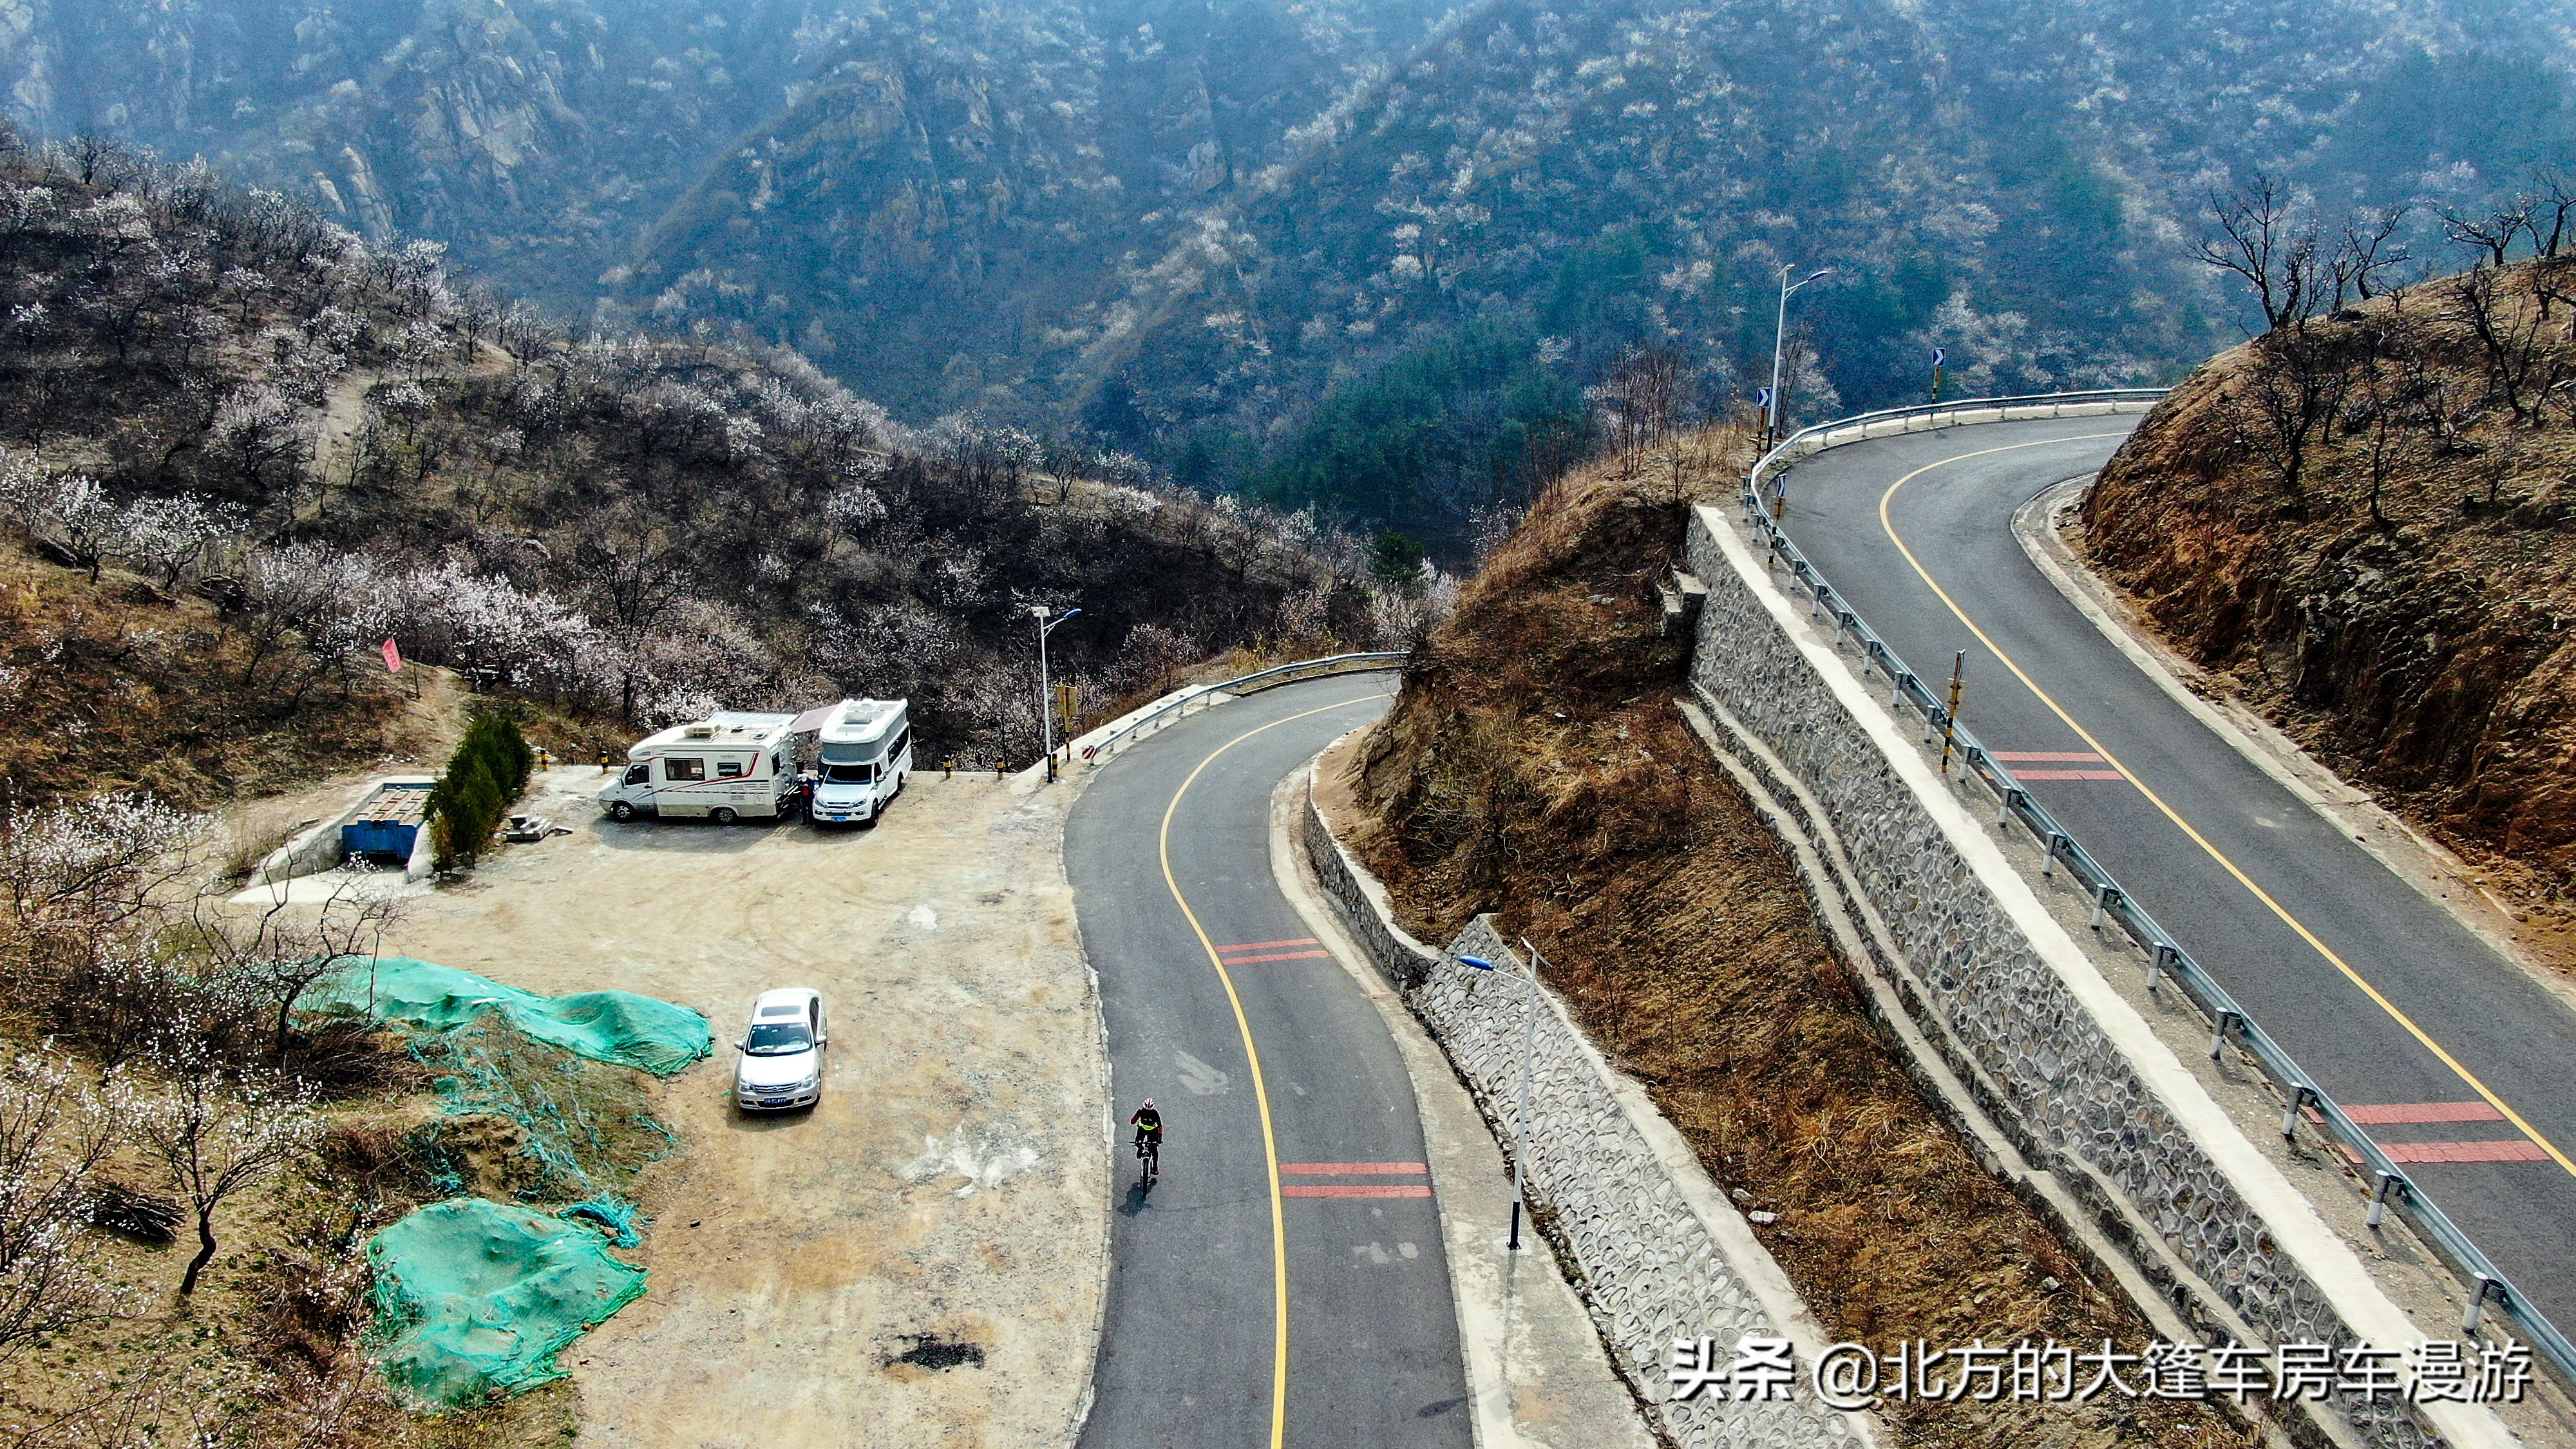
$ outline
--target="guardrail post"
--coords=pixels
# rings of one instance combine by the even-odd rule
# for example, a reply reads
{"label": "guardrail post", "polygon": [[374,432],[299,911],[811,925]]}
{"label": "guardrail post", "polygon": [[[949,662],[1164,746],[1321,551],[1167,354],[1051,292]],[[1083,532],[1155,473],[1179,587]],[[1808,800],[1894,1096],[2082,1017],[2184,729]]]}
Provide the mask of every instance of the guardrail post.
{"label": "guardrail post", "polygon": [[1834,644],[1837,649],[1842,642],[1848,625],[1854,616],[1837,606],[1834,611],[1835,620],[1837,625],[1834,640]]}
{"label": "guardrail post", "polygon": [[2004,825],[2009,821],[2011,810],[2017,798],[2025,793],[2017,788],[2006,788],[2000,793],[1997,820],[1998,827]]}
{"label": "guardrail post", "polygon": [[2227,1028],[2230,1021],[2240,1018],[2240,1013],[2233,1010],[2221,1010],[2216,1015],[2213,1034],[2208,1052],[2208,1058],[2214,1062],[2222,1058]]}
{"label": "guardrail post", "polygon": [[2147,980],[2147,990],[2151,995],[2156,991],[2167,956],[2175,949],[2170,946],[2160,943],[2153,946]]}
{"label": "guardrail post", "polygon": [[2117,888],[2104,883],[2097,892],[2093,906],[2090,923],[2091,929],[2098,931],[2103,924],[2108,903],[2120,894]]}
{"label": "guardrail post", "polygon": [[2049,831],[2046,836],[2042,875],[2047,878],[2053,876],[2053,868],[2065,837],[2061,832]]}
{"label": "guardrail post", "polygon": [[2282,1135],[2285,1140],[2294,1140],[2298,1113],[2316,1093],[2308,1085],[2293,1086],[2282,1124]]}
{"label": "guardrail post", "polygon": [[2486,1299],[2501,1285],[2492,1277],[2478,1276],[2475,1281],[2472,1292],[2462,1317],[2461,1331],[2464,1336],[2474,1336],[2477,1331]]}
{"label": "guardrail post", "polygon": [[2380,1227],[2384,1218],[2386,1205],[2393,1189],[2401,1180],[2395,1172],[2381,1171],[2376,1174],[2377,1179],[2366,1216],[2366,1226],[2374,1230]]}
{"label": "guardrail post", "polygon": [[1905,684],[1911,679],[1911,675],[1890,669],[1891,691],[1891,708],[1899,708],[1903,705]]}

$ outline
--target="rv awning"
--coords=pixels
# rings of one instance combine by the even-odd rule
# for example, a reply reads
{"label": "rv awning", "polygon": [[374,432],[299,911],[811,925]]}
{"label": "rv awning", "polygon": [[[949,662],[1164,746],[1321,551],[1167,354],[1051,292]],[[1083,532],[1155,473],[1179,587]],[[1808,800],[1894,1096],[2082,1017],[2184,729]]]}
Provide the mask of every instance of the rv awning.
{"label": "rv awning", "polygon": [[790,727],[792,733],[811,733],[818,730],[837,707],[837,703],[808,709],[796,716]]}

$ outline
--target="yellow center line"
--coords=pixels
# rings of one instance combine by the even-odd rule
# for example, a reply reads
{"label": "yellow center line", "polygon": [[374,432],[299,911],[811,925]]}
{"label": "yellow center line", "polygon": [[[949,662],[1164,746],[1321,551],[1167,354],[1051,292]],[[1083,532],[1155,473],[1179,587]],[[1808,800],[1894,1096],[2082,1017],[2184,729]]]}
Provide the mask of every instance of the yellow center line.
{"label": "yellow center line", "polygon": [[1916,477],[1953,463],[2017,449],[2124,436],[2115,432],[2007,445],[1953,456],[1917,469],[1895,480],[1881,497],[1878,512],[1884,531],[1918,575],[1958,620],[2044,704],[2205,853],[2432,1054],[2570,1174],[2576,1176],[2576,1163],[2442,1046],[2434,1038],[2207,839],[2040,686],[1968,616],[1912,552],[1893,525],[1889,509],[1897,492]]}
{"label": "yellow center line", "polygon": [[1260,1061],[1244,1006],[1223,960],[1177,884],[1168,848],[1172,822],[1183,797],[1203,772],[1227,751],[1253,736],[1294,721],[1385,695],[1378,692],[1289,716],[1240,734],[1208,755],[1182,782],[1164,813],[1158,837],[1158,849],[1166,885],[1203,948],[1231,1003],[1247,1058],[1261,1124],[1268,1176],[1275,1288],[1274,1354],[1270,1443],[1273,1449],[1281,1449],[1284,1439],[1288,1361],[1288,1287],[1283,1204],[1275,1132]]}

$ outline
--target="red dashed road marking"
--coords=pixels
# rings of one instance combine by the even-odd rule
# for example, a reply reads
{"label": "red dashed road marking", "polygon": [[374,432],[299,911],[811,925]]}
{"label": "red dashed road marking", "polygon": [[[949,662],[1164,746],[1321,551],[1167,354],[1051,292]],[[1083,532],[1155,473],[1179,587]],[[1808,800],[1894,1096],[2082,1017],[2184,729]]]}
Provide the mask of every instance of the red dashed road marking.
{"label": "red dashed road marking", "polygon": [[1367,1199],[1430,1198],[1433,1192],[1428,1185],[1340,1184],[1292,1184],[1281,1187],[1282,1196],[1289,1198],[1363,1198]]}
{"label": "red dashed road marking", "polygon": [[2419,1123],[2439,1123],[2506,1120],[2504,1113],[2483,1100],[2451,1102],[2345,1105],[2346,1114],[2357,1124],[2372,1125]]}
{"label": "red dashed road marking", "polygon": [[1356,1162],[1352,1163],[1298,1163],[1282,1164],[1278,1171],[1285,1175],[1427,1175],[1427,1164],[1419,1162]]}
{"label": "red dashed road marking", "polygon": [[2037,781],[2052,780],[2084,780],[2117,781],[2125,778],[2120,772],[2113,770],[2015,770],[2014,775],[2016,779]]}
{"label": "red dashed road marking", "polygon": [[1293,960],[1326,958],[1330,953],[1320,950],[1248,955],[1229,955],[1222,958],[1227,965]]}
{"label": "red dashed road marking", "polygon": [[2101,754],[2089,752],[2010,751],[1989,751],[1989,758],[2007,762],[2107,763]]}
{"label": "red dashed road marking", "polygon": [[2537,1143],[2520,1138],[2496,1141],[2384,1143],[2383,1148],[2391,1159],[2399,1163],[2456,1163],[2546,1161],[2549,1155]]}
{"label": "red dashed road marking", "polygon": [[1312,946],[1320,944],[1316,938],[1299,938],[1219,946],[1215,949],[1221,954],[1291,947]]}

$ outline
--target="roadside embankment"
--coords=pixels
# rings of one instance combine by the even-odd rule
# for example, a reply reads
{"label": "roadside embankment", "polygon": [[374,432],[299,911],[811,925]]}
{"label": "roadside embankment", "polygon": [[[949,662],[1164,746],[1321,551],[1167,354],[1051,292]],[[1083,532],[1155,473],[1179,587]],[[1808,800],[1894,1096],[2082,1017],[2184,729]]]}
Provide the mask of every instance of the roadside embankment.
{"label": "roadside embankment", "polygon": [[2576,273],[2575,254],[2432,281],[2257,340],[2209,361],[2144,420],[2102,472],[2081,509],[2080,547],[2184,657],[2208,673],[2193,684],[2222,698],[2239,695],[2346,778],[2366,785],[2409,821],[2472,859],[2516,917],[2526,944],[2564,968],[2576,964],[2576,646],[2576,435],[2554,379],[2576,364],[2576,347],[2551,315]]}
{"label": "roadside embankment", "polygon": [[[1526,936],[1548,962],[1542,974],[1610,1065],[1635,1080],[1755,1231],[1827,1336],[1879,1344],[2113,1340],[2141,1343],[2158,1334],[2113,1284],[2096,1280],[2045,1219],[1993,1177],[1923,1095],[1877,1029],[1818,926],[1794,866],[1751,802],[1693,737],[1675,705],[1686,641],[1663,636],[1655,586],[1679,559],[1686,510],[1668,483],[1593,470],[1554,488],[1462,594],[1456,617],[1419,648],[1394,711],[1366,741],[1354,786],[1361,820],[1344,841],[1388,885],[1399,921],[1421,940],[1444,942],[1488,912],[1507,941]],[[1886,1416],[1899,1443],[2057,1445],[2239,1443],[2247,1428],[2207,1405],[2123,1402],[1893,1405]]]}

